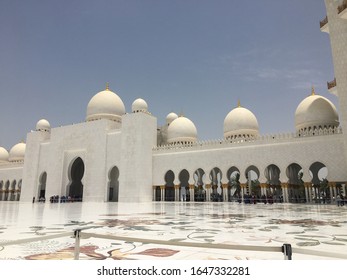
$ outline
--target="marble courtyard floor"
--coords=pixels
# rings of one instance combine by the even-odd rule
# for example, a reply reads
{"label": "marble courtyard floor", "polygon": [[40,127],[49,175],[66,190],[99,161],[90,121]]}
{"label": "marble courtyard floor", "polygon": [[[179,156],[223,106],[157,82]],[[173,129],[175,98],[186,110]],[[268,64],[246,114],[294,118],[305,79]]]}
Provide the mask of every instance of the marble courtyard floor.
{"label": "marble courtyard floor", "polygon": [[247,251],[175,246],[176,243],[192,242],[198,244],[214,244],[260,246],[267,247],[275,246],[280,247],[285,243],[290,243],[293,248],[293,259],[327,260],[336,258],[298,253],[294,250],[306,250],[340,255],[339,259],[347,257],[347,206],[314,204],[310,205],[300,204],[258,204],[254,205],[233,203],[203,203],[175,202],[127,203],[41,203],[24,203],[0,201],[0,244],[8,241],[44,237],[69,232],[69,236],[15,245],[0,246],[0,259],[24,259],[28,260],[43,259],[74,259],[74,246],[73,229],[80,227],[96,227],[85,230],[85,232],[105,235],[169,241],[175,245],[154,244],[146,242],[139,242],[103,239],[93,237],[81,239],[81,248],[80,259],[150,260],[154,259],[183,260],[251,259],[283,260],[283,253],[277,252]]}

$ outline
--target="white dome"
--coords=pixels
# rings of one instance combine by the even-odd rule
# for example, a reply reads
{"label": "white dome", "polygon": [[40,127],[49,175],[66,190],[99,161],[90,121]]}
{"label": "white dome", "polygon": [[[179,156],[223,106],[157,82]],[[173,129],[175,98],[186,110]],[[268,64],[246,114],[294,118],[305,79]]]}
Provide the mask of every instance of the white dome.
{"label": "white dome", "polygon": [[224,120],[224,138],[228,139],[232,138],[243,137],[250,137],[257,136],[259,132],[258,122],[254,114],[249,110],[240,106],[239,106],[228,113]]}
{"label": "white dome", "polygon": [[295,126],[297,131],[309,130],[313,129],[326,128],[334,128],[339,126],[339,120],[337,111],[333,103],[324,97],[319,95],[315,95],[313,91],[313,94],[302,101],[298,106],[295,113]]}
{"label": "white dome", "polygon": [[9,158],[9,154],[7,150],[5,148],[1,147],[0,148],[0,162],[7,162]]}
{"label": "white dome", "polygon": [[43,119],[42,119],[38,121],[36,125],[36,131],[49,132],[51,128],[50,124],[47,120]]}
{"label": "white dome", "polygon": [[25,143],[19,143],[17,144],[11,148],[9,155],[9,161],[13,162],[18,161],[22,161],[24,160],[26,145]]}
{"label": "white dome", "polygon": [[135,100],[132,105],[132,111],[133,113],[140,112],[148,112],[148,106],[145,100],[144,100],[140,98],[139,98]]}
{"label": "white dome", "polygon": [[197,140],[197,130],[193,122],[187,118],[185,117],[179,117],[172,121],[172,122],[168,128],[168,143],[183,143],[190,142],[188,143],[196,142]]}
{"label": "white dome", "polygon": [[102,119],[107,119],[120,122],[121,120],[121,116],[125,114],[125,107],[123,102],[119,96],[115,93],[108,89],[108,86],[105,90],[100,92],[93,96],[89,102],[87,108],[87,114],[86,121],[90,121]]}
{"label": "white dome", "polygon": [[168,114],[166,118],[166,121],[167,125],[170,125],[174,120],[178,118],[178,115],[176,113],[172,112]]}

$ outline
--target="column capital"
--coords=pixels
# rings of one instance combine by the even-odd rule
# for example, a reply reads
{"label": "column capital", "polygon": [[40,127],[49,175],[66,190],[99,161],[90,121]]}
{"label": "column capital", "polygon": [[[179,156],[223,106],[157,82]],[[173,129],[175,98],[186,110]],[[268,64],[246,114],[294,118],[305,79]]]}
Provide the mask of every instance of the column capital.
{"label": "column capital", "polygon": [[194,189],[195,187],[195,185],[194,184],[190,184],[189,187],[189,189]]}
{"label": "column capital", "polygon": [[305,188],[309,188],[312,187],[312,183],[310,182],[305,182],[304,185]]}
{"label": "column capital", "polygon": [[180,185],[174,185],[174,189],[179,189],[180,187]]}
{"label": "column capital", "polygon": [[240,184],[241,188],[246,188],[247,187],[247,183],[242,183]]}
{"label": "column capital", "polygon": [[281,187],[284,188],[288,188],[288,183],[281,183]]}
{"label": "column capital", "polygon": [[224,184],[222,184],[222,188],[225,189],[229,188],[228,187],[228,183]]}
{"label": "column capital", "polygon": [[267,186],[267,184],[265,183],[260,183],[260,187],[262,188],[266,188]]}
{"label": "column capital", "polygon": [[163,189],[165,189],[165,185],[161,185],[160,187],[161,191]]}
{"label": "column capital", "polygon": [[206,184],[205,187],[206,189],[210,189],[211,188],[211,184]]}

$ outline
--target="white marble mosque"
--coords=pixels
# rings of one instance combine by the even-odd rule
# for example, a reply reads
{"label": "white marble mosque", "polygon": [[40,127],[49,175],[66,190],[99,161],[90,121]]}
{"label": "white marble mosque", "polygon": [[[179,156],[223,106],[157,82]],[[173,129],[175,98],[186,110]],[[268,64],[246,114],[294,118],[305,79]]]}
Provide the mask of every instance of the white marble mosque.
{"label": "white marble mosque", "polygon": [[9,152],[0,146],[0,201],[29,201],[49,198],[55,195],[85,202],[205,201],[224,201],[243,200],[250,196],[258,200],[311,203],[316,201],[333,202],[340,196],[346,196],[347,168],[347,110],[347,25],[345,1],[326,0],[327,18],[321,24],[321,31],[329,32],[336,78],[329,88],[338,97],[340,113],[328,99],[315,93],[313,88],[298,106],[294,116],[296,131],[287,134],[259,135],[259,125],[255,114],[240,104],[225,114],[223,140],[200,141],[194,123],[186,117],[169,112],[164,126],[158,127],[157,118],[150,113],[147,103],[141,98],[134,101],[131,112],[127,113],[121,98],[107,87],[92,97],[87,106],[85,122],[53,128],[45,118],[38,121],[35,130],[27,134],[26,143],[17,143]]}

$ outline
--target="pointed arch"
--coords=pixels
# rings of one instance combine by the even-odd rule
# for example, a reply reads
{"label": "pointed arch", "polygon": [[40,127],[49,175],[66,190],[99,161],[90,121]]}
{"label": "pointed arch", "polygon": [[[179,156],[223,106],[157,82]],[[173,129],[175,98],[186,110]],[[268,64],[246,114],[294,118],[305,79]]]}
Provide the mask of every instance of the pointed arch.
{"label": "pointed arch", "polygon": [[68,185],[68,190],[67,192],[70,197],[75,201],[82,201],[83,197],[83,186],[82,179],[84,175],[85,167],[84,163],[81,157],[78,157],[72,161],[70,165],[68,176],[70,180],[69,184]]}
{"label": "pointed arch", "polygon": [[173,171],[172,170],[168,170],[165,174],[164,178],[165,180],[165,201],[174,201],[175,199],[175,194],[174,185],[175,175]]}
{"label": "pointed arch", "polygon": [[190,176],[189,172],[185,169],[184,169],[179,173],[180,189],[180,200],[183,201],[190,201],[189,184],[189,180]]}
{"label": "pointed arch", "polygon": [[221,183],[222,177],[222,172],[220,168],[216,167],[214,167],[210,172],[209,176],[211,181],[211,186],[212,190],[211,197],[211,201],[222,201],[223,194],[222,185],[222,181]]}
{"label": "pointed arch", "polygon": [[107,192],[108,196],[107,200],[110,202],[118,202],[119,194],[119,170],[117,166],[113,166],[110,170],[108,176],[109,181],[108,184],[108,190]]}
{"label": "pointed arch", "polygon": [[43,172],[42,172],[39,178],[38,195],[38,197],[39,201],[44,200],[45,200],[46,192],[46,186],[47,176],[47,172],[45,171]]}
{"label": "pointed arch", "polygon": [[193,176],[195,183],[194,197],[194,201],[205,201],[206,199],[206,191],[204,187],[205,186],[204,181],[206,176],[205,172],[202,168],[198,168],[194,173]]}

